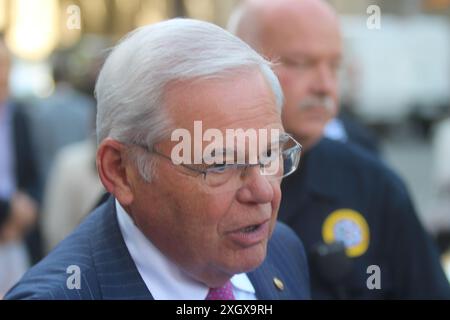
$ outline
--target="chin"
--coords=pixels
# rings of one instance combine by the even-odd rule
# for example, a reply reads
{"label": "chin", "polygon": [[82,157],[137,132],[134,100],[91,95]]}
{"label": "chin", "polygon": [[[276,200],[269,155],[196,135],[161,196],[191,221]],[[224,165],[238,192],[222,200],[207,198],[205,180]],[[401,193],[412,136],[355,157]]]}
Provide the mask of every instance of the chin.
{"label": "chin", "polygon": [[234,263],[233,272],[231,273],[236,274],[249,272],[260,266],[264,261],[266,257],[267,249],[267,242],[262,243],[252,247],[240,250],[241,251],[234,256],[236,257]]}

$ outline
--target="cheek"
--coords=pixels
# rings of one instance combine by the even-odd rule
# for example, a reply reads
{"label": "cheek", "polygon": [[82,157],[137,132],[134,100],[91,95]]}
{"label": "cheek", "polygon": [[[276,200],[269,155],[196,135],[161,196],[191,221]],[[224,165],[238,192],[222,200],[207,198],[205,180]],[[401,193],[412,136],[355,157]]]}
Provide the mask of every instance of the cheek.
{"label": "cheek", "polygon": [[283,108],[282,115],[282,119],[283,125],[286,131],[293,134],[298,134],[299,129],[301,129],[305,126],[302,120],[301,113],[299,113],[299,109],[297,104],[290,101],[286,100]]}
{"label": "cheek", "polygon": [[236,202],[234,201],[235,197],[235,192],[230,193],[225,193],[220,196],[218,200],[212,201],[209,206],[210,214],[214,217],[213,222],[214,220],[216,224],[216,228],[215,230],[217,235],[221,236],[225,231],[229,231],[230,227],[229,226],[235,221],[240,219],[241,211],[236,209]]}
{"label": "cheek", "polygon": [[288,71],[283,69],[278,72],[277,75],[279,79],[281,85],[286,99],[289,99],[293,92],[296,86],[296,78],[293,72]]}
{"label": "cheek", "polygon": [[307,78],[296,75],[292,72],[285,72],[280,74],[280,83],[282,87],[285,100],[285,106],[292,115],[297,109],[296,108],[300,101],[304,98],[308,91],[308,87],[309,87]]}
{"label": "cheek", "polygon": [[226,230],[229,221],[233,220],[231,207],[233,202],[233,195],[229,194],[220,194],[222,195],[204,193],[198,190],[192,192],[188,193],[183,192],[183,197],[171,197],[171,209],[177,217],[177,228],[182,232],[193,242],[198,243],[198,247],[202,247],[215,246],[221,234],[221,231]]}
{"label": "cheek", "polygon": [[274,194],[271,204],[275,214],[276,216],[278,213],[278,211],[282,197],[280,183],[275,183],[274,181],[273,188],[274,191],[273,196]]}
{"label": "cheek", "polygon": [[271,202],[272,209],[272,213],[270,225],[270,236],[271,236],[276,224],[278,216],[278,213],[282,197],[281,188],[279,183],[273,182],[273,198]]}
{"label": "cheek", "polygon": [[336,116],[339,110],[340,101],[339,94],[339,88],[337,85],[336,88],[332,95],[333,95],[333,99],[335,102],[335,111],[334,109],[332,117]]}

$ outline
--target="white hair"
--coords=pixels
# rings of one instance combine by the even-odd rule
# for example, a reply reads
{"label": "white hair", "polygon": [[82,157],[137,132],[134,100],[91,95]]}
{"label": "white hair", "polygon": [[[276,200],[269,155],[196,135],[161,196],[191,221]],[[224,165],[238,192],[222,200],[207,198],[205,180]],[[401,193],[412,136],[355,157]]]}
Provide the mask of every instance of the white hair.
{"label": "white hair", "polygon": [[[282,90],[277,78],[271,69],[271,64],[240,39],[212,23],[188,19],[177,18],[138,28],[123,38],[110,54],[100,72],[95,89],[97,101],[97,138],[99,143],[108,136],[125,144],[146,145],[151,150],[154,144],[170,135],[173,125],[164,107],[163,97],[166,86],[173,81],[220,76],[228,73],[232,75],[229,70],[259,68],[274,93],[277,105],[280,110],[283,104]],[[149,182],[151,175],[151,168],[143,156],[135,158],[140,174]]]}

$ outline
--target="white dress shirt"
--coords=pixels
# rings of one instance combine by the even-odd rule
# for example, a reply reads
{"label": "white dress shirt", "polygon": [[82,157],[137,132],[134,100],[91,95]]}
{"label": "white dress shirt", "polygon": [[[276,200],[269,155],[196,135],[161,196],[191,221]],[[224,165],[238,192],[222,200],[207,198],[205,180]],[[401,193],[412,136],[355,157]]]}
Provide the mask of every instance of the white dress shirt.
{"label": "white dress shirt", "polygon": [[[159,251],[141,231],[137,228],[132,220],[116,199],[116,210],[119,226],[127,248],[141,276],[154,299],[159,300],[204,300],[208,293],[209,289],[206,285],[195,280],[190,277]],[[237,300],[255,300],[256,298],[254,287],[245,273],[241,273],[233,276],[231,280],[234,295]]]}

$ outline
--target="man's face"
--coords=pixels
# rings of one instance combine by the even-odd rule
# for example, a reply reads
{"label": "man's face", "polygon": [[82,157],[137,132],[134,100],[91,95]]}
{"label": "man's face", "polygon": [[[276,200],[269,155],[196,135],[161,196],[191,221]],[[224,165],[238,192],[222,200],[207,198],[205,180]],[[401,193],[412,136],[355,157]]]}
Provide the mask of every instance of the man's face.
{"label": "man's face", "polygon": [[[210,285],[220,285],[222,280],[230,277],[234,274],[251,270],[257,267],[265,259],[267,243],[275,224],[281,196],[279,180],[270,180],[260,174],[257,168],[249,168],[237,188],[225,188],[214,190],[205,184],[203,175],[188,174],[182,167],[176,166],[169,160],[159,156],[154,156],[156,173],[151,182],[146,183],[136,175],[134,182],[134,200],[130,208],[136,224],[159,249],[193,277]],[[177,128],[187,128],[194,138],[193,127],[194,121],[202,120],[203,132],[210,128],[216,128],[225,134],[225,129],[252,129],[275,128],[283,132],[280,117],[275,104],[275,99],[264,78],[259,72],[253,71],[246,74],[237,72],[236,76],[226,79],[203,80],[174,84],[167,92],[166,98],[168,111]],[[154,147],[162,154],[170,156],[174,142],[167,140],[159,143]],[[248,226],[257,226],[256,230],[244,231]]]}
{"label": "man's face", "polygon": [[285,97],[285,103],[282,118],[286,131],[293,133],[306,148],[315,142],[321,137],[325,124],[337,114],[338,95],[337,72],[341,56],[341,40],[337,20],[329,14],[321,15],[305,11],[292,9],[288,12],[284,12],[273,16],[264,33],[262,46],[265,53],[275,59],[279,59],[279,63],[275,68],[283,89]]}

